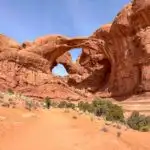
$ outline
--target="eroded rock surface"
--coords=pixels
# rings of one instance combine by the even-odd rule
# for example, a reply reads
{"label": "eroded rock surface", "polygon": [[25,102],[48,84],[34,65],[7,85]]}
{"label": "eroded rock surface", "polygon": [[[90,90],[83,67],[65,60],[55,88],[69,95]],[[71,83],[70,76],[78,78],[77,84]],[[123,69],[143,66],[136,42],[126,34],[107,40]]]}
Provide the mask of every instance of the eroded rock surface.
{"label": "eroded rock surface", "polygon": [[[93,84],[95,85],[97,95],[106,96],[121,96],[138,93],[142,91],[149,92],[150,90],[150,56],[149,51],[150,45],[149,47],[150,39],[150,2],[145,0],[146,1],[138,0],[134,0],[133,2],[125,6],[118,14],[112,23],[113,24],[108,24],[101,27],[90,37],[89,37],[91,44],[97,51],[88,48],[84,48],[80,57],[79,61],[82,66],[91,72],[92,72],[92,76],[91,83],[87,83],[89,87]],[[94,38],[96,41],[91,42]],[[103,84],[101,78],[104,82]],[[95,81],[97,83],[92,83]],[[94,77],[94,73],[96,74]],[[101,89],[101,85],[103,86]]]}
{"label": "eroded rock surface", "polygon": [[[71,38],[60,35],[49,35],[39,38],[32,42],[27,41],[20,45],[15,41],[3,35],[0,35],[0,90],[6,90],[10,88],[31,96],[42,97],[48,96],[54,98],[75,99],[77,100],[84,97],[99,96],[109,97],[112,96],[123,96],[135,94],[141,92],[150,92],[150,0],[134,0],[133,2],[125,6],[118,14],[112,23],[113,24],[107,24],[101,27],[88,37],[83,37]],[[62,64],[66,69],[69,75],[66,77],[62,78],[52,75],[51,70],[58,64]],[[72,58],[68,51],[74,48],[82,48],[82,54],[75,63],[72,62]]]}

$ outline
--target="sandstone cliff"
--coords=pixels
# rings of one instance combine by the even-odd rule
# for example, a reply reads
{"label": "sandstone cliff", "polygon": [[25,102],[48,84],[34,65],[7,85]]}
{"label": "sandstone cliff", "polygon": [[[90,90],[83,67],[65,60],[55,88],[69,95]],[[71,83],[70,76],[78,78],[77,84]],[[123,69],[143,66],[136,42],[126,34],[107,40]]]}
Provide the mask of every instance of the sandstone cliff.
{"label": "sandstone cliff", "polygon": [[[15,41],[3,35],[0,35],[0,90],[6,90],[10,88],[28,95],[39,97],[43,97],[48,96],[54,98],[69,98],[76,99],[93,96],[103,96],[107,97],[114,96],[123,96],[135,94],[142,92],[150,92],[150,15],[150,0],[135,0],[126,6],[120,11],[111,24],[104,25],[97,30],[89,37],[71,38],[59,35],[50,35],[39,38],[32,42],[25,42],[20,45]],[[64,65],[69,75],[65,78],[56,77],[52,75],[51,70],[59,63]],[[82,48],[82,53],[77,62],[73,64],[70,54],[67,52],[73,48]]]}
{"label": "sandstone cliff", "polygon": [[[150,44],[149,46],[150,40],[150,1],[146,0],[142,1],[143,0],[134,0],[133,3],[129,4],[122,9],[115,18],[112,24],[105,25],[100,28],[89,38],[92,45],[97,51],[86,48],[83,49],[81,56],[79,60],[80,64],[90,72],[92,72],[91,76],[93,76],[90,81],[94,81],[88,84],[89,80],[86,82],[88,87],[93,84],[92,88],[96,88],[97,95],[106,96],[121,96],[133,94],[141,92],[148,92],[150,89],[150,56],[149,52]],[[97,83],[92,83],[95,81]],[[97,39],[93,41],[93,39]],[[94,77],[94,73],[96,74]]]}

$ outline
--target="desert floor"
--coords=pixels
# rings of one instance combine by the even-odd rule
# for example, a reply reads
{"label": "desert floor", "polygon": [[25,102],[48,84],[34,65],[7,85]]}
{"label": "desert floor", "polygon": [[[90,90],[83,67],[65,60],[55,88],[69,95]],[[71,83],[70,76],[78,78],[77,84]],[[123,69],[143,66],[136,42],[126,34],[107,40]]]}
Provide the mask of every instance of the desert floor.
{"label": "desert floor", "polygon": [[[0,150],[93,150],[91,149],[98,150],[150,150],[150,132],[145,133],[141,132],[134,131],[125,127],[121,126],[121,129],[109,123],[107,124],[103,119],[97,119],[92,116],[73,111],[72,110],[68,111],[61,109],[42,110],[31,112],[22,109],[0,108]],[[118,132],[120,135],[120,137],[117,136]]]}

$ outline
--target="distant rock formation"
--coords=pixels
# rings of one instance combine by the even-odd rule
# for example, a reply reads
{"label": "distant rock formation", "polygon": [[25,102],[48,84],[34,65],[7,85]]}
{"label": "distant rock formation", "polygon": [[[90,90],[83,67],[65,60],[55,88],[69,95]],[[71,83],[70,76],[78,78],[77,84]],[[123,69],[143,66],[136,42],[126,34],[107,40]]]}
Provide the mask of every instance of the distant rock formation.
{"label": "distant rock formation", "polygon": [[[0,35],[0,90],[6,90],[9,88],[28,95],[42,98],[48,96],[52,98],[69,99],[77,100],[83,98],[87,98],[95,96],[111,97],[112,96],[125,96],[135,94],[142,92],[150,92],[150,0],[135,0],[123,8],[118,14],[112,23],[113,24],[108,24],[101,27],[97,30],[89,37],[83,37],[71,38],[60,35],[50,35],[39,38],[32,42],[25,42],[20,45],[20,44],[4,35]],[[58,64],[62,64],[66,69],[69,75],[63,78],[52,75],[51,70]],[[75,63],[72,62],[72,58],[68,51],[74,48],[82,48],[82,54]]]}

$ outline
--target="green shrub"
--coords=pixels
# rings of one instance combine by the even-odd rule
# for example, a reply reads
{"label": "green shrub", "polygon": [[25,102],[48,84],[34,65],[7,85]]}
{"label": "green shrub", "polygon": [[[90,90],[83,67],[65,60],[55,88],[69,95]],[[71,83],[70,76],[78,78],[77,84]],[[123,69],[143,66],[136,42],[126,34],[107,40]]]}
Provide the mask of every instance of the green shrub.
{"label": "green shrub", "polygon": [[150,129],[150,116],[140,115],[139,112],[135,111],[133,111],[131,115],[127,120],[127,124],[130,125],[128,126],[135,130],[144,131],[149,131]]}
{"label": "green shrub", "polygon": [[49,109],[51,105],[51,101],[49,97],[46,97],[45,100],[45,105],[47,109]]}
{"label": "green shrub", "polygon": [[86,112],[87,111],[92,113],[93,111],[94,113],[94,107],[90,104],[87,102],[80,101],[78,104],[78,107],[81,111]]}
{"label": "green shrub", "polygon": [[122,107],[118,106],[119,105],[114,104],[111,102],[107,100],[97,99],[95,100],[91,103],[91,104],[87,102],[82,102],[84,101],[79,102],[78,105],[79,109],[83,111],[84,112],[89,111],[87,112],[93,113],[97,116],[103,116],[107,119],[105,120],[112,121],[116,121],[123,122],[124,120],[124,116]]}
{"label": "green shrub", "polygon": [[92,104],[94,107],[105,106],[110,107],[112,104],[112,102],[108,100],[100,99],[96,98],[98,99],[93,100]]}
{"label": "green shrub", "polygon": [[62,101],[58,104],[58,108],[66,108],[67,106],[67,102],[66,101]]}
{"label": "green shrub", "polygon": [[109,107],[110,109],[112,104],[113,105],[110,101],[98,99],[97,99],[93,101],[92,104],[95,109],[94,110],[95,115],[98,116],[107,115],[105,114],[109,111]]}
{"label": "green shrub", "polygon": [[58,104],[58,108],[68,108],[75,109],[75,107],[76,107],[74,103],[65,101],[62,101]]}
{"label": "green shrub", "polygon": [[76,109],[74,108],[76,107],[74,103],[69,102],[66,104],[66,108]]}
{"label": "green shrub", "polygon": [[150,131],[150,126],[143,126],[139,129],[141,130],[139,131],[146,132]]}
{"label": "green shrub", "polygon": [[124,116],[123,109],[119,106],[115,104],[111,104],[113,105],[107,107],[109,108],[108,111],[106,113],[106,120],[111,121],[115,121],[124,122]]}
{"label": "green shrub", "polygon": [[58,103],[54,101],[52,103],[51,101],[51,106],[55,108],[59,107],[58,106]]}
{"label": "green shrub", "polygon": [[96,116],[103,116],[101,115],[105,116],[107,121],[118,121],[123,122],[124,120],[124,116],[122,107],[118,106],[119,105],[114,104],[110,101],[106,100],[97,99],[93,101],[92,104],[94,107],[94,112]]}
{"label": "green shrub", "polygon": [[84,102],[82,101],[81,100],[78,104],[78,106],[79,110],[84,111]]}
{"label": "green shrub", "polygon": [[131,127],[132,129],[139,130],[138,121],[139,123],[139,112],[135,111],[133,112],[132,112],[131,116],[127,119],[127,123],[129,126],[130,127]]}
{"label": "green shrub", "polygon": [[100,105],[100,107],[95,107],[94,110],[94,114],[99,117],[103,115],[104,115],[104,107],[103,109]]}

